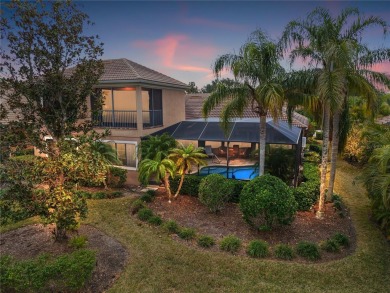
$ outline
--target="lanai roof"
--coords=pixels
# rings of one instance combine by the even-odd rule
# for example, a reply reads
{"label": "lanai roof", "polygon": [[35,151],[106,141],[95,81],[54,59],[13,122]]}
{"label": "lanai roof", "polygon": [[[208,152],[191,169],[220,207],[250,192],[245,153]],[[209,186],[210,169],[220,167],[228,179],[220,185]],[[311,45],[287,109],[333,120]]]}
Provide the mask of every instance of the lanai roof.
{"label": "lanai roof", "polygon": [[[259,118],[251,118],[235,119],[232,123],[230,129],[226,135],[225,135],[220,123],[219,118],[209,118],[207,119],[192,119],[180,122],[161,130],[151,134],[152,136],[167,133],[176,139],[183,140],[217,141],[232,142],[259,142]],[[284,121],[279,121],[276,123],[271,119],[267,119],[266,138],[266,143],[271,144],[279,144],[296,145],[299,143],[299,139],[302,129],[298,127],[290,125]]]}
{"label": "lanai roof", "polygon": [[[195,94],[186,94],[186,102],[185,106],[186,114],[186,119],[193,119],[202,118],[202,108],[204,100],[211,94],[205,93],[199,93]],[[308,128],[309,122],[308,118],[296,112],[293,112],[292,119],[292,124],[299,127],[304,128]],[[208,117],[220,117],[222,110],[224,105],[219,105],[213,109],[210,113]],[[257,114],[255,113],[249,108],[244,109],[243,118],[258,118]],[[280,120],[288,122],[288,118],[286,113],[286,109],[284,106]],[[270,114],[267,118],[271,118]]]}

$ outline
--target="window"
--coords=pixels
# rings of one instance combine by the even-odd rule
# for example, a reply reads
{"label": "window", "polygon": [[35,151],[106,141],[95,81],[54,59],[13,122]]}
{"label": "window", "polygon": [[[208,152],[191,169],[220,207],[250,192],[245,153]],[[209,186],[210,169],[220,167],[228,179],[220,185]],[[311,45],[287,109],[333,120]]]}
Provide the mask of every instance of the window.
{"label": "window", "polygon": [[148,89],[142,88],[142,103],[143,123],[143,127],[146,128],[154,127],[163,125],[162,104],[162,89]]}
{"label": "window", "polygon": [[123,166],[131,167],[135,168],[137,167],[137,163],[136,148],[137,144],[136,142],[112,141],[106,142],[111,145],[117,152],[118,158],[122,163]]}
{"label": "window", "polygon": [[[102,89],[103,100],[103,104],[102,108],[94,118],[98,125],[104,127],[132,128],[137,128],[137,120],[136,97],[136,89],[128,87],[127,88],[107,89]],[[91,99],[91,105],[94,105],[92,97]]]}

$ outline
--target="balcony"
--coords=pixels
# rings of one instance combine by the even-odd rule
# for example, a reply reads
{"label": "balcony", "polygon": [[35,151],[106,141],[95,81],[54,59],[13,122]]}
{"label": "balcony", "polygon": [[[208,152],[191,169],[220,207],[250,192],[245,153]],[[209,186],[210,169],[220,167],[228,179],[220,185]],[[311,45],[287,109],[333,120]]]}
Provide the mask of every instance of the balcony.
{"label": "balcony", "polygon": [[97,127],[118,128],[126,128],[137,129],[137,111],[114,110],[102,110],[93,117],[94,122]]}
{"label": "balcony", "polygon": [[162,110],[152,110],[148,111],[142,111],[143,124],[143,128],[150,128],[163,125],[163,119]]}

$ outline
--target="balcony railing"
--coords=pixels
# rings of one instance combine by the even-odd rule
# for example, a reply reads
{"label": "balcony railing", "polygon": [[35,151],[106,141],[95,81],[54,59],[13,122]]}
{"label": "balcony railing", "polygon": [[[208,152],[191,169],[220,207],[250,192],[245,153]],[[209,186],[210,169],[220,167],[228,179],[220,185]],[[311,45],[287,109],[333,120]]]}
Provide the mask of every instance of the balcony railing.
{"label": "balcony railing", "polygon": [[142,112],[143,118],[143,128],[148,128],[152,127],[161,126],[163,125],[163,119],[162,110],[151,110],[149,111],[144,111]]}
{"label": "balcony railing", "polygon": [[117,128],[130,128],[137,129],[137,111],[114,110],[103,110],[93,116],[96,126],[100,127]]}

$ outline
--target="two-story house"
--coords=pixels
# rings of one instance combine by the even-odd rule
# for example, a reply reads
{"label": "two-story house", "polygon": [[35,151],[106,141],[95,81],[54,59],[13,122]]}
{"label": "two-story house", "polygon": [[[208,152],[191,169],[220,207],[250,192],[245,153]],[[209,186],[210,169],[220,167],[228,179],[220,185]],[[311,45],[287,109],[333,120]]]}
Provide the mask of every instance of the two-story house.
{"label": "two-story house", "polygon": [[[138,162],[137,161],[136,150],[141,137],[149,134],[181,121],[185,120],[185,91],[188,87],[186,84],[153,70],[129,60],[124,58],[118,59],[104,60],[104,72],[95,88],[102,90],[104,98],[104,105],[93,118],[97,124],[96,130],[110,129],[111,135],[106,137],[104,141],[112,145],[117,151],[119,159],[123,162],[123,167],[129,170],[136,170]],[[89,107],[94,108],[94,99],[92,96],[89,101]]]}

